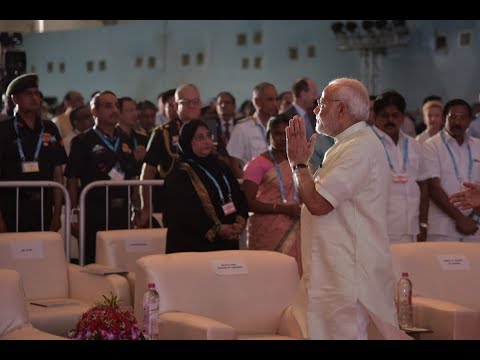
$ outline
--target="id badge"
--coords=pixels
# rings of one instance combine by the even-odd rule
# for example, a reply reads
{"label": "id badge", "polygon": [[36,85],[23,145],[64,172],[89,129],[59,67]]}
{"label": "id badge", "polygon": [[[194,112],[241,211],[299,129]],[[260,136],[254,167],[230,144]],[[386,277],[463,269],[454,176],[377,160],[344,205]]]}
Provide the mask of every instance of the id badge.
{"label": "id badge", "polygon": [[176,148],[179,144],[179,137],[178,135],[174,135],[173,137],[172,135],[172,142],[173,146],[176,146]]}
{"label": "id badge", "polygon": [[236,210],[235,206],[233,202],[230,202],[223,205],[222,208],[223,211],[226,216],[236,212]]}
{"label": "id badge", "polygon": [[408,175],[406,174],[394,174],[392,178],[393,183],[400,183],[404,184],[408,182]]}
{"label": "id badge", "polygon": [[108,175],[110,176],[111,180],[115,180],[119,181],[120,180],[124,180],[125,174],[117,169],[116,167],[113,167],[110,171]]}
{"label": "id badge", "polygon": [[39,172],[39,165],[37,161],[25,161],[27,162],[22,162],[22,172],[25,173],[32,173]]}

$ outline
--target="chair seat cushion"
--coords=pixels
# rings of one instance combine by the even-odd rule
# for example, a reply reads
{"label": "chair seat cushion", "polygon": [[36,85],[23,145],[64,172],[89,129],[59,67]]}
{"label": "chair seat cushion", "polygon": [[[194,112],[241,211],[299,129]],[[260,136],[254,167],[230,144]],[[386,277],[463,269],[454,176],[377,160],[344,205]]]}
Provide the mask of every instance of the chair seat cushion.
{"label": "chair seat cushion", "polygon": [[[55,298],[47,300],[41,299],[36,300],[32,299],[28,301],[28,308],[31,324],[40,330],[60,336],[67,336],[69,330],[74,329],[82,314],[92,306],[92,303],[86,302],[81,300],[66,298]],[[32,302],[35,302],[43,304],[48,306],[43,306],[33,305]]]}
{"label": "chair seat cushion", "polygon": [[0,335],[0,340],[68,340],[67,338],[58,336],[41,331],[33,327],[33,326],[29,324],[16,329],[15,330],[1,336]]}

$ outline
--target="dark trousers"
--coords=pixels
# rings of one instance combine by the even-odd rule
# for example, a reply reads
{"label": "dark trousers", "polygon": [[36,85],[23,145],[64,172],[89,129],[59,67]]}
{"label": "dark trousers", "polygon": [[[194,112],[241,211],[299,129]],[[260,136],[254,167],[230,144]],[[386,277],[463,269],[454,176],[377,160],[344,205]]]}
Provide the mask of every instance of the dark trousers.
{"label": "dark trousers", "polygon": [[2,204],[2,213],[8,232],[17,232],[42,231],[42,226],[41,217],[43,211],[43,231],[49,231],[52,218],[53,206],[52,193],[44,190],[44,202],[42,210],[40,191],[34,190],[29,190],[21,189],[19,193],[18,222],[18,231],[16,227],[16,198],[14,192],[8,192],[4,198],[0,200]]}

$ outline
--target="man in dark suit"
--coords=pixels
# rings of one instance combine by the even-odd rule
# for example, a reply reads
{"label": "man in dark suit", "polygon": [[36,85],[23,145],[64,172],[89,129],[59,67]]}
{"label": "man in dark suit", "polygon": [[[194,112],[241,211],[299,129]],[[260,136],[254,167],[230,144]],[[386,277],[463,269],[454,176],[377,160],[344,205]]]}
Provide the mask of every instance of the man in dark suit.
{"label": "man in dark suit", "polygon": [[[283,113],[292,119],[296,114],[305,119],[306,135],[308,141],[315,131],[316,125],[316,118],[313,111],[317,104],[316,103],[318,97],[317,87],[314,81],[307,77],[303,77],[295,81],[292,88],[294,99],[292,106]],[[315,149],[309,162],[314,166],[311,166],[312,171],[316,170],[321,165],[325,153],[334,143],[333,138],[322,134],[318,134],[315,144]]]}
{"label": "man in dark suit", "polygon": [[316,105],[316,101],[318,97],[317,87],[314,81],[306,77],[304,77],[295,81],[292,87],[293,96],[294,98],[292,106],[285,111],[285,113],[289,118],[293,118],[293,116],[298,115],[304,118],[305,122],[307,139],[309,139],[315,131],[316,120],[313,111]]}

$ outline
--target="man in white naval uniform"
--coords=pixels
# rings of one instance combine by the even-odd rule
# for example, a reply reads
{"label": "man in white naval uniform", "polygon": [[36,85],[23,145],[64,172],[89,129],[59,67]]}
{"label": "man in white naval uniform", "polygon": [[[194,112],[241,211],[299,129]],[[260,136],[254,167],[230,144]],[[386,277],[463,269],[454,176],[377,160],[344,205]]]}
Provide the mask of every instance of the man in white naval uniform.
{"label": "man in white naval uniform", "polygon": [[304,206],[301,213],[301,224],[303,275],[293,307],[293,313],[299,324],[304,337],[308,339],[368,339],[367,328],[371,320],[379,335],[387,339],[410,338],[399,329],[394,301],[394,277],[385,217],[391,176],[385,152],[381,142],[365,122],[369,114],[369,94],[363,84],[354,79],[342,78],[331,81],[323,92],[314,111],[317,119],[316,131],[335,138],[335,144],[327,151],[322,167],[317,170],[313,178],[306,164],[312,154],[315,141],[315,133],[308,146],[305,140],[304,120],[298,116],[294,117],[287,128],[287,152]]}

